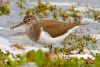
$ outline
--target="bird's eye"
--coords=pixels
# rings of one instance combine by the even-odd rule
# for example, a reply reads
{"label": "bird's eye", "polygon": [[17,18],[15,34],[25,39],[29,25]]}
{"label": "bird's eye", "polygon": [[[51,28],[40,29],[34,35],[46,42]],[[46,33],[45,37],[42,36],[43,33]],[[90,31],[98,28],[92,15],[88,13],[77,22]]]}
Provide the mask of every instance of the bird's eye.
{"label": "bird's eye", "polygon": [[31,18],[28,18],[27,21],[31,20]]}
{"label": "bird's eye", "polygon": [[33,18],[28,18],[24,20],[25,23],[30,22],[30,20]]}

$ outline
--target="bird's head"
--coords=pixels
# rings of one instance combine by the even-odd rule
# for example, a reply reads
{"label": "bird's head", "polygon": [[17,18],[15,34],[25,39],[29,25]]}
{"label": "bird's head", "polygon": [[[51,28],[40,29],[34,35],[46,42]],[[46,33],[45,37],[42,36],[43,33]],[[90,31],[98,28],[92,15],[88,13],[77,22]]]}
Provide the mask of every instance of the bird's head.
{"label": "bird's head", "polygon": [[11,29],[18,27],[25,24],[25,25],[29,26],[35,23],[37,23],[37,21],[36,17],[35,17],[31,14],[27,15],[26,15],[21,23],[18,24],[12,27]]}

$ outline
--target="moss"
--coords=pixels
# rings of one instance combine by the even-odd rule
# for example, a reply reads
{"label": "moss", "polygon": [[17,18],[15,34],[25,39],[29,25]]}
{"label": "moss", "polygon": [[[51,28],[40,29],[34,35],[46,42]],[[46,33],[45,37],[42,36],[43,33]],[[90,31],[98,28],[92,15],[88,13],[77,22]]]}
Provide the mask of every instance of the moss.
{"label": "moss", "polygon": [[74,6],[72,6],[67,9],[63,11],[59,11],[61,12],[59,13],[61,17],[64,21],[69,18],[73,18],[75,22],[76,21],[81,21],[82,17],[82,13],[78,10],[75,10],[76,7]]}
{"label": "moss", "polygon": [[10,0],[6,0],[7,5],[9,2],[10,4]]}
{"label": "moss", "polygon": [[51,5],[50,4],[49,9],[51,12],[56,10],[56,5]]}
{"label": "moss", "polygon": [[10,12],[10,10],[6,4],[4,4],[0,6],[0,15],[5,14],[9,14]]}
{"label": "moss", "polygon": [[62,11],[60,14],[60,16],[61,16],[63,20],[65,20],[69,17],[70,17],[69,11],[65,10],[66,11]]}
{"label": "moss", "polygon": [[58,18],[62,18],[63,21],[68,20],[70,19],[68,18],[73,18],[75,22],[76,21],[81,21],[82,15],[82,14],[79,10],[75,10],[76,6],[72,6],[67,9],[63,11],[62,12],[62,8],[57,8],[56,5],[50,5],[49,2],[45,2],[44,4],[41,0],[38,0],[38,4],[34,7],[30,9],[28,9],[26,10],[26,14],[33,13],[33,15],[35,15],[39,17],[40,19],[43,18],[47,18],[51,16],[54,17],[52,18],[57,20]]}
{"label": "moss", "polygon": [[20,1],[17,3],[18,7],[22,8],[23,7],[23,3],[24,2]]}
{"label": "moss", "polygon": [[100,12],[96,12],[94,11],[93,15],[94,13],[94,19],[100,21]]}
{"label": "moss", "polygon": [[28,9],[26,10],[26,14],[32,13],[34,15],[38,15],[39,19],[40,18],[48,17],[49,14],[48,9],[49,11],[48,3],[42,3],[41,0],[38,0],[38,5],[30,9]]}
{"label": "moss", "polygon": [[28,14],[32,13],[34,16],[35,11],[32,7],[31,9],[26,10],[26,14]]}
{"label": "moss", "polygon": [[37,8],[36,10],[37,14],[39,12],[46,12],[44,11],[48,10],[48,6],[46,4],[42,3],[38,3],[37,7],[35,8]]}
{"label": "moss", "polygon": [[[41,50],[36,51],[32,50],[28,52],[26,53],[28,54],[24,55],[17,54],[15,57],[16,60],[14,60],[7,55],[7,54],[2,52],[1,50],[0,53],[0,65],[3,67],[20,67],[20,65],[29,63],[30,62],[36,63],[38,67],[99,67],[100,63],[100,53],[99,53],[94,56],[95,58],[95,60],[93,60],[90,58],[85,59],[83,58],[77,59],[79,58],[74,57],[70,57],[66,58],[64,53],[63,59],[62,57],[61,59],[58,55],[54,60],[51,58],[52,53],[46,53]],[[17,60],[18,59],[20,60]],[[30,61],[27,61],[28,60]]]}
{"label": "moss", "polygon": [[99,67],[100,65],[100,53],[97,53],[95,57],[96,57],[95,62],[95,67]]}
{"label": "moss", "polygon": [[[65,39],[64,39],[64,45],[66,46],[63,49],[65,49],[68,50],[69,49],[70,51],[68,51],[68,53],[73,50],[78,50],[79,53],[81,53],[84,50],[84,47],[88,46],[88,44],[91,44],[91,47],[93,47],[94,48],[96,45],[95,45],[97,42],[96,38],[89,35],[81,35],[80,36],[75,34],[71,34],[68,37],[65,37]],[[67,52],[66,50],[65,52]],[[61,48],[62,49],[62,48]],[[59,49],[58,49],[59,50]],[[64,50],[63,50],[64,51]]]}
{"label": "moss", "polygon": [[35,53],[36,54],[34,50],[29,51],[26,55],[26,57],[28,62],[34,61],[35,57]]}
{"label": "moss", "polygon": [[2,11],[0,11],[0,15],[4,14],[2,12]]}
{"label": "moss", "polygon": [[67,9],[72,12],[75,10],[76,6],[72,6]]}
{"label": "moss", "polygon": [[57,11],[54,11],[52,12],[53,18],[57,20],[58,18],[58,16]]}

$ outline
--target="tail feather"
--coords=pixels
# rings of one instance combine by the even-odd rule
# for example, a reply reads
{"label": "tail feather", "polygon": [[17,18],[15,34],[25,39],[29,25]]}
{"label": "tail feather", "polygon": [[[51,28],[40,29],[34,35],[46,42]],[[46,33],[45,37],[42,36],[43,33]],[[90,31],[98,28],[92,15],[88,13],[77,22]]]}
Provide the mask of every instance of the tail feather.
{"label": "tail feather", "polygon": [[73,27],[81,25],[80,24],[80,22],[72,22],[67,24],[66,23],[66,27],[69,29],[72,29]]}

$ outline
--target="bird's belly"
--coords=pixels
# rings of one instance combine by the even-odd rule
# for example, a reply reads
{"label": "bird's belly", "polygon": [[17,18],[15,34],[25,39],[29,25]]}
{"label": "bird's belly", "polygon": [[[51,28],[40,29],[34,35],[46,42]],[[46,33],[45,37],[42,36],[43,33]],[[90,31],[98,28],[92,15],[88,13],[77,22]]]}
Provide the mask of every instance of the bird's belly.
{"label": "bird's belly", "polygon": [[77,26],[71,29],[63,35],[59,36],[54,38],[47,33],[48,32],[42,31],[41,32],[38,42],[43,43],[49,44],[47,43],[52,44],[57,44],[63,41],[63,39],[69,35],[71,33],[77,28],[80,26]]}
{"label": "bird's belly", "polygon": [[57,38],[58,37],[54,38],[47,33],[48,32],[42,31],[39,38],[38,42],[41,43],[50,44],[54,44],[61,41],[61,39]]}

